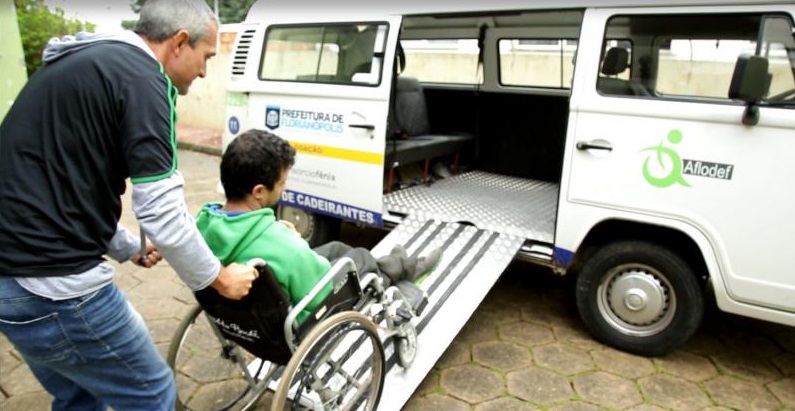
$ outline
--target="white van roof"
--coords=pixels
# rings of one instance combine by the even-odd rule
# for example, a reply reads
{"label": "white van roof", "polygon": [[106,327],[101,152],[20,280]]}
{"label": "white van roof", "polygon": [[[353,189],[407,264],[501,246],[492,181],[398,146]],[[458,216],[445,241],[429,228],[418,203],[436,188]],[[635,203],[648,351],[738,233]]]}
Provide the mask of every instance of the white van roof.
{"label": "white van roof", "polygon": [[490,1],[478,0],[457,0],[453,2],[447,2],[428,0],[402,0],[396,1],[350,0],[340,3],[323,0],[259,0],[251,8],[247,20],[253,21],[268,14],[290,15],[292,21],[296,16],[320,13],[327,15],[375,14],[390,15],[454,14],[459,13],[492,12],[501,12],[515,10],[548,10],[623,7],[664,7],[717,5],[721,6],[734,5],[792,4],[793,0],[624,0],[494,0]]}

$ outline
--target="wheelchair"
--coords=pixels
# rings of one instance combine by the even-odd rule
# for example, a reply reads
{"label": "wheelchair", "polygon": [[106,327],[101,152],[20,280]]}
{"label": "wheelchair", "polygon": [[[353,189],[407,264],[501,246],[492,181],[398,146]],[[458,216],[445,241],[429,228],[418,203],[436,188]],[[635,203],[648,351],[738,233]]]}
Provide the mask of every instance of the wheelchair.
{"label": "wheelchair", "polygon": [[[309,294],[293,307],[264,259],[253,259],[247,263],[260,271],[248,296],[239,301],[226,299],[209,287],[195,293],[198,305],[192,308],[179,325],[169,347],[167,362],[175,373],[178,395],[176,410],[244,410],[263,406],[265,391],[273,391],[270,410],[374,410],[378,406],[386,372],[385,346],[390,343],[399,365],[407,369],[415,358],[417,349],[416,318],[427,303],[427,295],[414,284],[407,282],[389,285],[376,273],[357,274],[353,260],[345,257],[338,260]],[[333,289],[330,293],[302,322],[298,321],[299,314],[329,283]]]}

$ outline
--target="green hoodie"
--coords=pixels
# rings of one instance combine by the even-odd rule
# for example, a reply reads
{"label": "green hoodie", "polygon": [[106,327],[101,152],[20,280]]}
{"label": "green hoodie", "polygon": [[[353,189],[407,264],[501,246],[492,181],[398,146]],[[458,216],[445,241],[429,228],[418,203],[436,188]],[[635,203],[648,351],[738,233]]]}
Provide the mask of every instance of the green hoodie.
{"label": "green hoodie", "polygon": [[[203,206],[197,218],[197,226],[209,247],[224,266],[234,262],[244,264],[252,258],[262,258],[267,262],[283,289],[289,297],[291,305],[295,306],[329,270],[331,265],[327,259],[313,251],[305,240],[283,224],[277,223],[272,209],[265,208],[232,216],[211,209],[220,208],[219,204],[208,203]],[[326,297],[330,293],[332,285],[328,284],[307,306],[298,316],[298,321],[302,322]]]}

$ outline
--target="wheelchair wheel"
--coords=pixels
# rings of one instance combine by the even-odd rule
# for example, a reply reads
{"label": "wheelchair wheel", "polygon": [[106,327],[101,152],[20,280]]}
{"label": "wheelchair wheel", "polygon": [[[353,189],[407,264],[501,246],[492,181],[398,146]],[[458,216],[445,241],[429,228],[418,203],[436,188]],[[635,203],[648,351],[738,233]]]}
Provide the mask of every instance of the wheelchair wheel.
{"label": "wheelchair wheel", "polygon": [[397,355],[397,361],[399,365],[405,369],[408,369],[415,359],[417,352],[417,333],[416,328],[411,322],[406,322],[400,326],[403,335],[396,337],[395,344]]}
{"label": "wheelchair wheel", "polygon": [[385,359],[384,350],[376,326],[369,318],[355,311],[349,311],[336,314],[322,321],[310,330],[294,353],[286,367],[273,398],[271,411],[311,409],[373,410],[377,408],[383,386]]}
{"label": "wheelchair wheel", "polygon": [[270,376],[276,368],[271,363],[261,361],[234,343],[222,337],[200,306],[196,306],[183,320],[176,330],[167,355],[167,362],[174,372],[178,391],[176,410],[213,411],[225,410],[236,411],[247,410],[254,406],[265,390]]}

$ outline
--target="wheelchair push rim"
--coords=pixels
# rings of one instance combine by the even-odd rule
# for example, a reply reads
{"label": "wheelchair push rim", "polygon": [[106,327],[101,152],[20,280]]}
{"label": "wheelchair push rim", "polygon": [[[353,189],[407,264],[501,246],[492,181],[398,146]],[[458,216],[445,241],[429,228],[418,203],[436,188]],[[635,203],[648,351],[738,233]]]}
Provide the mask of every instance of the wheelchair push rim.
{"label": "wheelchair push rim", "polygon": [[251,409],[257,402],[267,388],[267,381],[275,370],[275,366],[267,362],[263,362],[234,343],[222,337],[201,308],[197,305],[183,320],[177,329],[168,351],[167,362],[174,372],[178,392],[175,410],[208,411],[243,411]]}
{"label": "wheelchair push rim", "polygon": [[355,311],[348,311],[333,315],[317,324],[309,331],[296,350],[285,368],[273,398],[272,410],[318,409],[329,410],[376,410],[381,395],[385,373],[385,356],[382,342],[376,325],[367,317]]}

